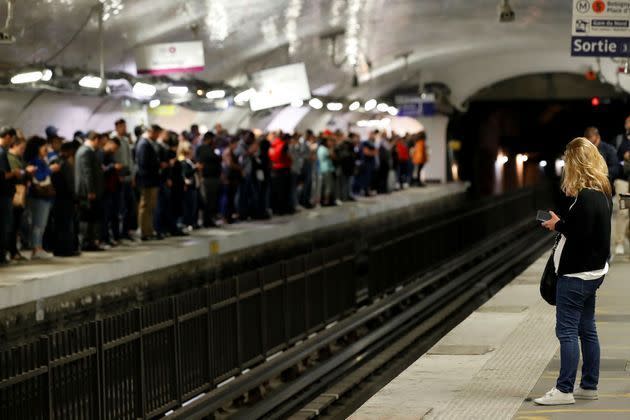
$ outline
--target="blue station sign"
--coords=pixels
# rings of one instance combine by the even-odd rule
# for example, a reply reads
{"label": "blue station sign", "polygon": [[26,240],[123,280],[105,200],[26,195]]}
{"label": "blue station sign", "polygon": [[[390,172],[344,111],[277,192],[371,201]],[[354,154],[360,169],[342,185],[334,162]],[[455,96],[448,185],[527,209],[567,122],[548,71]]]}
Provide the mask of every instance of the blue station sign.
{"label": "blue station sign", "polygon": [[571,45],[571,55],[585,57],[630,57],[630,0],[573,0],[573,15]]}

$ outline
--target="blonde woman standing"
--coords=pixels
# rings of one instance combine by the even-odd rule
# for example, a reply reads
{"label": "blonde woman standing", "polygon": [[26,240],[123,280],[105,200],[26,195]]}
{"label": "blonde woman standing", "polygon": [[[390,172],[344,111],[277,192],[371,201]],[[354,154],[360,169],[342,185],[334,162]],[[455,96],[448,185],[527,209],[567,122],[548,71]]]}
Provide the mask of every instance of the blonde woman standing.
{"label": "blonde woman standing", "polygon": [[[543,227],[560,233],[561,237],[554,255],[554,263],[558,277],[556,296],[556,334],[560,342],[561,367],[556,386],[542,397],[534,400],[537,404],[544,405],[574,404],[576,399],[597,399],[600,359],[600,349],[594,315],[595,311],[596,291],[601,285],[607,272],[610,253],[612,193],[606,164],[595,146],[585,138],[576,138],[568,144],[565,153],[565,163],[562,184],[563,193],[575,199],[565,218],[559,218],[553,211],[551,220],[543,223]],[[574,388],[580,354],[578,337],[581,342],[583,365],[580,385]]]}

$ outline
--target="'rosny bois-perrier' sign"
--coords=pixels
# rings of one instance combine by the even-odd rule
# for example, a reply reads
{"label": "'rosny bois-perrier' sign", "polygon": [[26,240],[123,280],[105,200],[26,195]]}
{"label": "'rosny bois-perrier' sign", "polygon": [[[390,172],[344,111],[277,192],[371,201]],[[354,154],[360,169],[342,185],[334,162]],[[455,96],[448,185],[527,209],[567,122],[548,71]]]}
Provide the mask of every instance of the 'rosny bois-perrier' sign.
{"label": "'rosny bois-perrier' sign", "polygon": [[585,56],[630,57],[630,0],[573,0],[573,14],[571,48],[571,56]]}

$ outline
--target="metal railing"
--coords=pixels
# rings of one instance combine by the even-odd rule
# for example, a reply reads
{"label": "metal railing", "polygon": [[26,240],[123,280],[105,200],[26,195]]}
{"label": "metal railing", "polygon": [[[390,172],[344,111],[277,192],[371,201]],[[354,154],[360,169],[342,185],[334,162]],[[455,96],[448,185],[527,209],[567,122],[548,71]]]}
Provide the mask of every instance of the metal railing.
{"label": "metal railing", "polygon": [[339,243],[216,280],[202,287],[142,305],[134,309],[59,331],[53,331],[28,343],[0,348],[0,419],[133,419],[158,417],[203,392],[209,391],[224,381],[264,361],[270,356],[293,345],[333,321],[344,317],[356,308],[358,289],[367,283],[369,297],[378,296],[410,280],[417,275],[511,224],[530,216],[546,197],[537,189],[524,191],[491,200],[460,212],[399,224],[394,230],[383,226],[367,226],[367,247],[358,246],[355,238],[349,237]]}

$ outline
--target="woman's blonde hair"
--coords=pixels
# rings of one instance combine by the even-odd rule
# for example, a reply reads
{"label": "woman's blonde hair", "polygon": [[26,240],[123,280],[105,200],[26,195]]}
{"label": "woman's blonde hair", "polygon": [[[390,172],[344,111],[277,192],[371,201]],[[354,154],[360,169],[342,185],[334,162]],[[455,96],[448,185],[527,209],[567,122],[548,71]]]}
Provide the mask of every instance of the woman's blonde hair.
{"label": "woman's blonde hair", "polygon": [[566,195],[574,197],[583,189],[587,188],[603,192],[610,198],[612,195],[612,189],[608,177],[608,169],[605,161],[600,154],[596,146],[587,139],[582,137],[574,139],[567,145],[564,158],[565,162],[562,179],[562,190]]}

